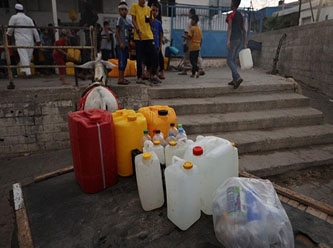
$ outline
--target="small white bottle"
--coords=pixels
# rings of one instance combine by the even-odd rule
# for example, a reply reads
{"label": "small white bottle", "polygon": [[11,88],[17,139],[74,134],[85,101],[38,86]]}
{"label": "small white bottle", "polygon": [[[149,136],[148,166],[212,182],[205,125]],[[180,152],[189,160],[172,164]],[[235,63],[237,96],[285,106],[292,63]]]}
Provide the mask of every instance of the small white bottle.
{"label": "small white bottle", "polygon": [[177,127],[178,132],[180,131],[178,130],[182,128],[185,134],[186,134],[186,133],[185,129],[184,129],[182,124],[178,124]]}
{"label": "small white bottle", "polygon": [[169,135],[166,139],[167,145],[171,142],[169,141],[176,141],[177,140],[176,135],[175,136],[173,131],[169,131]]}
{"label": "small white bottle", "polygon": [[164,146],[166,145],[166,141],[165,141],[163,133],[161,131],[157,129],[156,131],[155,129],[155,133],[153,137],[152,141],[159,140],[161,145]]}
{"label": "small white bottle", "polygon": [[183,128],[179,128],[178,131],[178,135],[176,137],[177,140],[186,140],[187,138],[187,136]]}
{"label": "small white bottle", "polygon": [[149,134],[149,132],[146,128],[143,132],[143,135],[141,139],[141,151],[142,151],[144,146],[144,142],[147,140],[152,140]]}
{"label": "small white bottle", "polygon": [[175,127],[175,123],[171,122],[173,123],[170,123],[170,125],[169,132],[168,132],[170,136],[170,132],[174,133],[173,134],[173,136],[177,136],[178,132],[178,130],[176,126]]}

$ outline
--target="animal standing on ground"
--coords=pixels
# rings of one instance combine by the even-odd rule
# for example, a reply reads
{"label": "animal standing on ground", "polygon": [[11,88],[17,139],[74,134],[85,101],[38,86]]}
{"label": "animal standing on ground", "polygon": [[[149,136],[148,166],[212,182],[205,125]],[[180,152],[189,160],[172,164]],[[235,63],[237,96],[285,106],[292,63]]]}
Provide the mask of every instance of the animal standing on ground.
{"label": "animal standing on ground", "polygon": [[82,65],[78,66],[78,67],[86,69],[94,69],[94,75],[92,84],[84,91],[80,100],[80,104],[79,109],[82,110],[97,108],[106,110],[110,112],[113,112],[119,109],[119,105],[118,100],[112,90],[107,87],[107,73],[108,73],[107,69],[111,69],[117,66],[111,63],[112,62],[105,61],[101,59],[101,54],[99,53],[95,61],[91,61],[87,62]]}

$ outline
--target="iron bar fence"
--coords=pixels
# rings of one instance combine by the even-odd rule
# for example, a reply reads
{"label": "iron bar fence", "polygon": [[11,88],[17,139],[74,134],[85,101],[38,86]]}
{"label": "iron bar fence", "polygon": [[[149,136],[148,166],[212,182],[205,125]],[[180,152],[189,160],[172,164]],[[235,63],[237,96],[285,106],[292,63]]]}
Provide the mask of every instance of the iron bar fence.
{"label": "iron bar fence", "polygon": [[[7,70],[9,82],[7,89],[13,89],[15,88],[13,72],[12,71],[13,68],[16,68],[16,70],[19,68],[30,68],[30,64],[29,66],[16,65],[12,65],[10,55],[10,49],[24,48],[29,49],[79,49],[80,51],[86,49],[91,49],[91,60],[95,60],[97,53],[97,32],[95,28],[91,26],[91,27],[85,31],[89,31],[89,37],[92,45],[81,45],[59,46],[48,46],[40,45],[28,46],[24,46],[10,45],[6,32],[7,33],[8,28],[30,28],[30,29],[34,28],[39,29],[60,30],[64,29],[69,30],[77,30],[82,29],[82,27],[74,26],[60,26],[56,27],[52,26],[15,26],[1,25],[1,27],[4,44],[0,45],[0,49],[4,49],[5,55],[6,65],[0,65],[0,68],[6,68]],[[78,86],[78,82],[76,74],[76,65],[52,65],[45,64],[41,65],[34,65],[34,68],[75,68],[75,78],[76,86]]]}

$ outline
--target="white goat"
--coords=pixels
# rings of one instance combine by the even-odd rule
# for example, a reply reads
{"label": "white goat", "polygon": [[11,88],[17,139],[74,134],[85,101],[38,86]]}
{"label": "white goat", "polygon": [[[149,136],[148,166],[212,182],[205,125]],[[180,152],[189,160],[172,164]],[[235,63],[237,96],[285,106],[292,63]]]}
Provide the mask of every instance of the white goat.
{"label": "white goat", "polygon": [[80,108],[85,110],[88,109],[97,108],[106,110],[110,112],[116,111],[119,107],[118,101],[114,93],[106,86],[107,80],[107,69],[111,69],[117,66],[107,61],[101,60],[101,54],[99,53],[95,61],[90,61],[77,67],[88,69],[94,69],[94,79],[92,84],[86,89],[81,98],[80,103]]}

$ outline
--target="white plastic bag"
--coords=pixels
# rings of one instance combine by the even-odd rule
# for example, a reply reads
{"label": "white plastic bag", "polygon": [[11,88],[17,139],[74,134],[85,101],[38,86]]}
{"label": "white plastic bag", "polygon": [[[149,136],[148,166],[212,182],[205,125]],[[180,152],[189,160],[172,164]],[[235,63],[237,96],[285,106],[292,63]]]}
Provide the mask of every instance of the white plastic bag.
{"label": "white plastic bag", "polygon": [[285,248],[294,248],[294,239],[292,227],[288,217],[279,199],[271,182],[268,180],[232,177],[218,187],[215,193],[213,203],[213,219],[216,238],[227,248],[231,247],[248,248],[252,247],[261,248],[270,248],[274,247]]}

